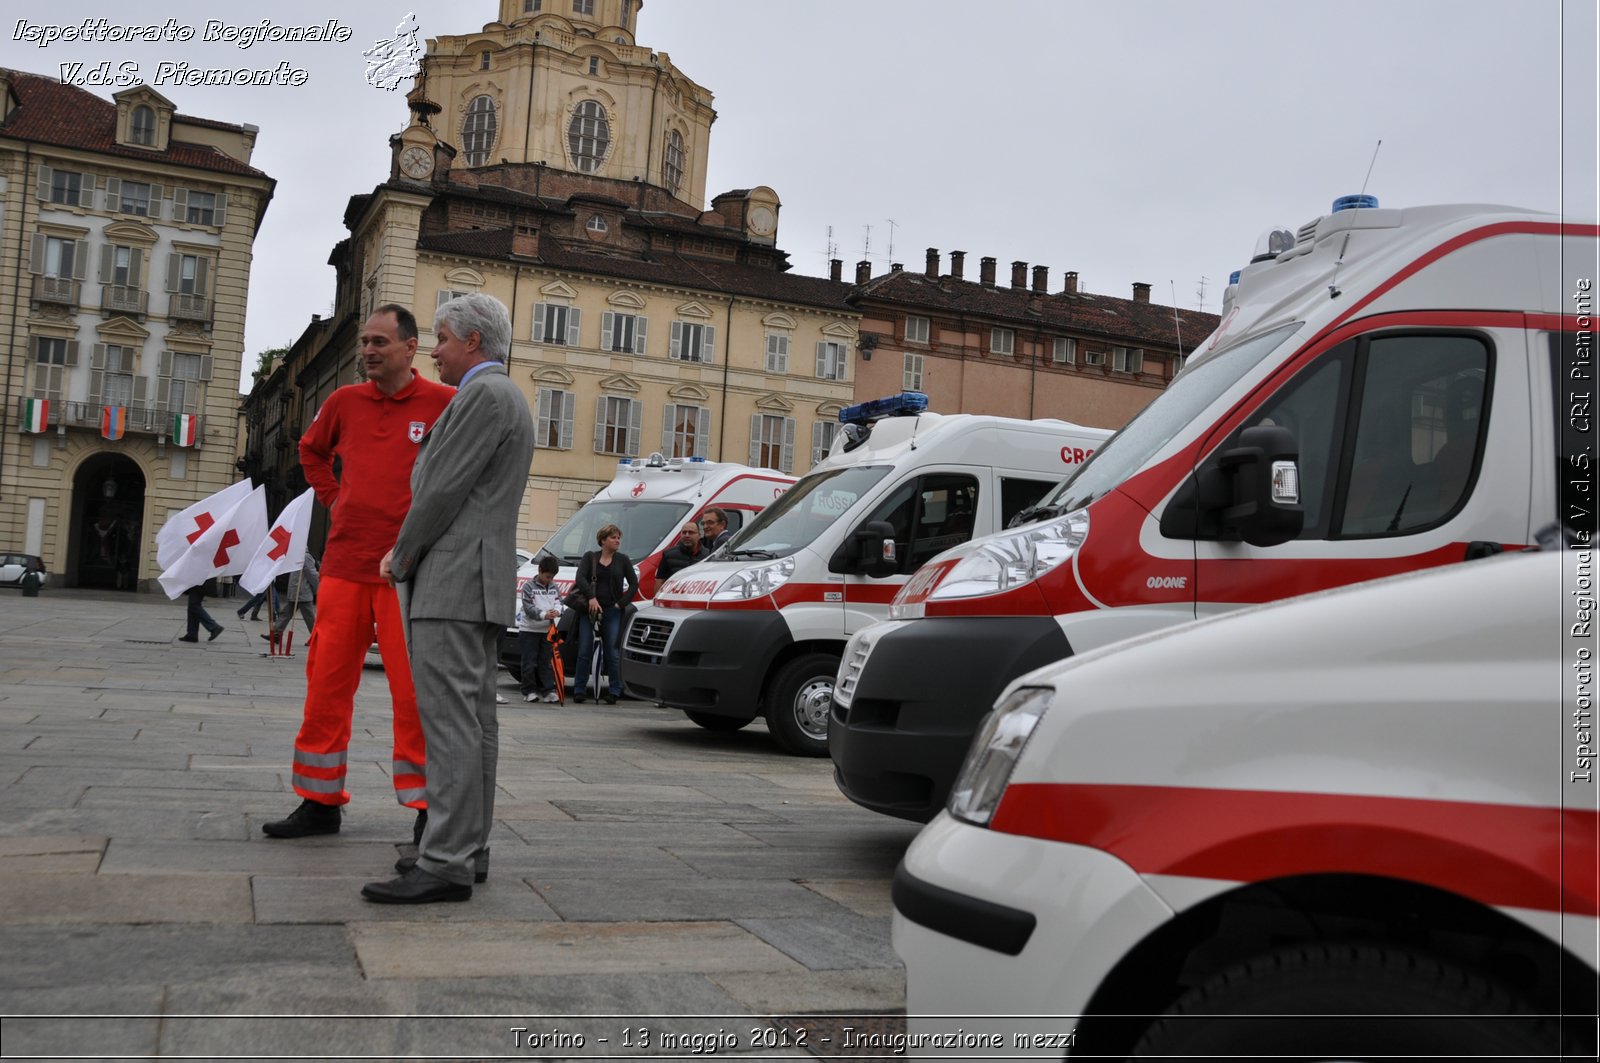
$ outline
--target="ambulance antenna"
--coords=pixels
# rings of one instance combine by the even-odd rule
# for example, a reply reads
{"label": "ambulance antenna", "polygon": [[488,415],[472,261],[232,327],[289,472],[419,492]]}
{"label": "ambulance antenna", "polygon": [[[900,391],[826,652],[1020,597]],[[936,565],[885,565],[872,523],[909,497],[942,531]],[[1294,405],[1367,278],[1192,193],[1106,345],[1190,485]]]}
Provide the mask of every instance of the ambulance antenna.
{"label": "ambulance antenna", "polygon": [[[1366,191],[1382,142],[1379,137],[1360,192],[1356,197],[1344,197],[1335,201],[1334,210],[1368,207],[1377,207],[1376,198],[1366,196]],[[1338,298],[1342,293],[1337,284],[1337,275],[1345,257],[1352,234],[1352,230],[1347,229],[1344,236],[1328,287],[1330,298]]]}
{"label": "ambulance antenna", "polygon": [[1361,193],[1364,194],[1369,183],[1370,179],[1382,142],[1380,138],[1377,142],[1368,170],[1361,189]]}

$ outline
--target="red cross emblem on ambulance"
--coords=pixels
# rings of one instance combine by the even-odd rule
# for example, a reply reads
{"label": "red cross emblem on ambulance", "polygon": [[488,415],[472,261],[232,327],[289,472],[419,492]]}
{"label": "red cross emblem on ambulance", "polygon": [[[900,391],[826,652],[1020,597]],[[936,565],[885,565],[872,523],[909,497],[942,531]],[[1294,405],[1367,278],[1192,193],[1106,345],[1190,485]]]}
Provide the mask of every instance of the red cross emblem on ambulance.
{"label": "red cross emblem on ambulance", "polygon": [[645,484],[641,482],[635,485],[630,494],[634,497],[639,497],[645,492]]}

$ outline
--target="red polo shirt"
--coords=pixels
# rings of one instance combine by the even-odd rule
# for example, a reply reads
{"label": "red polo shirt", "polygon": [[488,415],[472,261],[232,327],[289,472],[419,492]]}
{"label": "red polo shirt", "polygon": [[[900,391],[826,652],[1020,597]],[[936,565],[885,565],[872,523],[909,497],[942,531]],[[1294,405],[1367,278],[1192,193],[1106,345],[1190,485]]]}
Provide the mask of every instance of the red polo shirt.
{"label": "red polo shirt", "polygon": [[[392,396],[383,394],[371,381],[339,388],[327,399],[300,441],[300,460],[306,479],[330,514],[330,530],[322,561],[322,576],[380,584],[379,562],[394,543],[410,504],[410,479],[419,444],[454,394],[454,389],[418,376],[413,369],[411,381]],[[341,462],[338,478],[332,470],[335,457]]]}

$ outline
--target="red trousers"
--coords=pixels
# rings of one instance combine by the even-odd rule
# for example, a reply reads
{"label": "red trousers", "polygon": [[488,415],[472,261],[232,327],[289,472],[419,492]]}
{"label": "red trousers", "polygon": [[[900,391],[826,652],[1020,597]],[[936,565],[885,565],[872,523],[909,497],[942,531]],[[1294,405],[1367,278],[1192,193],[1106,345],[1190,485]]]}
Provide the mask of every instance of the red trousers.
{"label": "red trousers", "polygon": [[358,582],[323,576],[317,595],[317,619],[307,645],[307,688],[302,725],[296,738],[292,774],[293,790],[302,797],[328,805],[344,805],[350,800],[345,784],[355,694],[361,678],[366,654],[376,635],[393,703],[392,775],[398,802],[410,808],[425,809],[425,747],[396,591],[386,583]]}

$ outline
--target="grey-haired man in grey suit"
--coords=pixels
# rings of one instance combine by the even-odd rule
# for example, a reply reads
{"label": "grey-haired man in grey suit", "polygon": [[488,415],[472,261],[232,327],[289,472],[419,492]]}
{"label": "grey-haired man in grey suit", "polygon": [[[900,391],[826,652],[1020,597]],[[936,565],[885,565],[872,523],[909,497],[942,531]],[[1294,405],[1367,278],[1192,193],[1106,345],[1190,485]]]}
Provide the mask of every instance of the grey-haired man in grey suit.
{"label": "grey-haired man in grey suit", "polygon": [[415,862],[401,860],[401,877],[364,886],[362,896],[377,903],[409,904],[467,900],[474,882],[486,881],[498,748],[495,681],[499,635],[513,620],[518,515],[534,447],[534,430],[527,402],[506,371],[512,323],[504,305],[489,295],[474,292],[447,302],[436,311],[434,359],[442,382],[459,388],[421,444],[411,478],[412,503],[393,547],[380,564],[384,577],[412,586],[407,606],[412,667],[427,750],[428,815]]}

